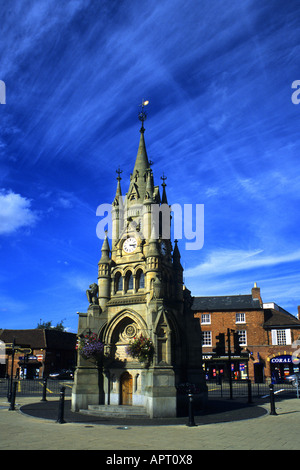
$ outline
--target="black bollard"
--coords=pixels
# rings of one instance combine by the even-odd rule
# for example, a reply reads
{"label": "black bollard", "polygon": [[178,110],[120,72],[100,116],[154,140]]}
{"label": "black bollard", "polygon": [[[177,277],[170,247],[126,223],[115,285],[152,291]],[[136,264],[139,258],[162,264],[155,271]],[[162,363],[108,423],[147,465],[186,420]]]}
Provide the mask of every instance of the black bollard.
{"label": "black bollard", "polygon": [[277,415],[275,408],[274,390],[274,385],[272,383],[269,385],[270,393],[270,415]]}
{"label": "black bollard", "polygon": [[15,410],[15,406],[16,390],[17,383],[15,380],[12,385],[12,388],[11,397],[9,410],[12,411],[10,410],[14,411]]}
{"label": "black bollard", "polygon": [[190,392],[188,395],[189,399],[189,418],[187,426],[190,427],[196,426],[194,419],[194,415],[193,400],[193,396]]}
{"label": "black bollard", "polygon": [[41,401],[44,402],[48,401],[47,400],[46,398],[47,382],[47,378],[44,378],[43,383],[43,388],[42,397]]}
{"label": "black bollard", "polygon": [[65,388],[63,385],[60,390],[60,397],[58,413],[57,423],[61,424],[65,423],[64,416],[64,404],[65,392]]}
{"label": "black bollard", "polygon": [[252,404],[253,403],[252,398],[252,394],[251,381],[252,380],[248,379],[248,404]]}

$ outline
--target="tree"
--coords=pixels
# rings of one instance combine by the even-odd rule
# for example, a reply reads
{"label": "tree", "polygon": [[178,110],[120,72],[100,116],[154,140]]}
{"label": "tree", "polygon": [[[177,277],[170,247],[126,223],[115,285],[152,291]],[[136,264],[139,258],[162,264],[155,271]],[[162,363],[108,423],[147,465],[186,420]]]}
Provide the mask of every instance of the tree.
{"label": "tree", "polygon": [[52,321],[45,322],[40,319],[40,321],[37,325],[36,329],[47,329],[47,330],[51,329],[61,331],[63,332],[66,331],[65,326],[64,328],[63,321],[65,320],[62,320],[54,326],[52,325]]}

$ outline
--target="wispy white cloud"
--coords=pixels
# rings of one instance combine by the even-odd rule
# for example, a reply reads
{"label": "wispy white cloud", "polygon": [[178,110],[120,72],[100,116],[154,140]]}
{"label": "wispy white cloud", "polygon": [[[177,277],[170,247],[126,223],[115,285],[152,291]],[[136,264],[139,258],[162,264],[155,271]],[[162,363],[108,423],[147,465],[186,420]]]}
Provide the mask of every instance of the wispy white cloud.
{"label": "wispy white cloud", "polygon": [[285,263],[300,261],[300,250],[280,255],[276,254],[271,255],[265,254],[263,250],[259,249],[251,251],[237,249],[237,250],[224,249],[226,250],[218,250],[211,252],[205,261],[192,268],[188,268],[185,272],[186,279],[199,276],[200,280],[203,276],[208,276],[213,277],[236,272],[273,266]]}
{"label": "wispy white cloud", "polygon": [[24,197],[11,191],[0,190],[0,234],[5,235],[11,234],[21,228],[27,227],[31,227],[35,224],[38,219],[37,213],[32,209],[31,205],[31,201]]}
{"label": "wispy white cloud", "polygon": [[255,269],[257,270],[233,272],[223,275],[195,277],[190,277],[186,278],[186,286],[192,291],[192,295],[197,296],[212,296],[233,295],[250,294],[255,281],[261,290],[262,302],[274,302],[294,315],[297,315],[297,305],[300,305],[300,275],[297,271],[291,274],[281,275],[281,271],[277,271],[278,275],[274,274],[274,270]]}
{"label": "wispy white cloud", "polygon": [[[6,76],[16,71],[25,57],[31,55],[34,51],[38,52],[46,36],[54,34],[58,29],[62,29],[64,25],[69,24],[76,13],[86,6],[87,2],[84,0],[74,0],[64,3],[58,3],[54,0],[48,0],[44,2],[33,2],[26,0],[22,5],[18,2],[13,0],[9,8],[3,9],[2,28],[3,39],[2,48],[2,70]],[[15,28],[10,27],[13,21]],[[9,86],[10,90],[13,87]]]}
{"label": "wispy white cloud", "polygon": [[[1,108],[0,141],[0,186],[11,188],[16,196],[11,213],[19,211],[19,220],[9,217],[7,232],[30,227],[37,215],[44,218],[30,243],[20,244],[19,249],[26,251],[28,263],[51,266],[44,287],[55,293],[63,271],[77,269],[73,274],[79,301],[88,281],[83,271],[94,273],[99,252],[95,232],[97,221],[95,210],[100,203],[113,201],[115,187],[115,170],[120,164],[122,171],[122,190],[126,193],[137,150],[139,124],[137,120],[138,105],[143,97],[150,100],[146,130],[147,151],[154,164],[153,168],[156,185],[163,171],[168,176],[167,189],[169,203],[205,203],[205,244],[197,261],[194,254],[186,264],[185,278],[192,282],[196,294],[200,283],[208,294],[248,292],[248,280],[268,267],[271,276],[290,259],[292,268],[296,271],[298,254],[299,200],[300,193],[298,120],[300,110],[290,100],[290,82],[297,78],[298,27],[299,7],[296,2],[265,2],[218,0],[214,2],[177,0],[162,2],[150,0],[141,7],[139,0],[129,2],[84,0],[56,1],[9,0],[9,8],[3,9],[1,47],[1,78],[7,83],[7,105]],[[19,257],[15,247],[2,258],[18,272]],[[61,297],[70,301],[74,287],[65,277]],[[31,281],[37,286],[41,271],[38,265]],[[236,249],[220,250],[220,246],[230,246]],[[188,259],[190,254],[182,252],[182,260]],[[290,277],[291,284],[298,279]],[[68,261],[66,265],[56,260]]]}

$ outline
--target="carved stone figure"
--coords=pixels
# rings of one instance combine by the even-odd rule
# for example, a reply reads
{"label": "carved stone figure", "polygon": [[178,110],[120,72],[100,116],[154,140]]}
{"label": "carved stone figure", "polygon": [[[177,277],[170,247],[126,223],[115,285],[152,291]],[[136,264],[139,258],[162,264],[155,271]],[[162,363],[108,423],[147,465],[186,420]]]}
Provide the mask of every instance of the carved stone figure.
{"label": "carved stone figure", "polygon": [[98,305],[98,300],[97,296],[98,292],[98,285],[95,283],[94,283],[90,285],[86,292],[87,297],[90,305]]}

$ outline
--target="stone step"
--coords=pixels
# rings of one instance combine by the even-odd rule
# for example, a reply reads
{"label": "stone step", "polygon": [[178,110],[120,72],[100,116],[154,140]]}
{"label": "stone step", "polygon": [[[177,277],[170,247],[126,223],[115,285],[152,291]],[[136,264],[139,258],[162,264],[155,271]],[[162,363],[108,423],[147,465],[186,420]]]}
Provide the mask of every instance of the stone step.
{"label": "stone step", "polygon": [[149,415],[146,410],[145,407],[141,406],[117,405],[88,405],[88,409],[83,409],[85,410],[79,409],[80,413],[96,416],[102,417],[123,418],[149,418]]}

